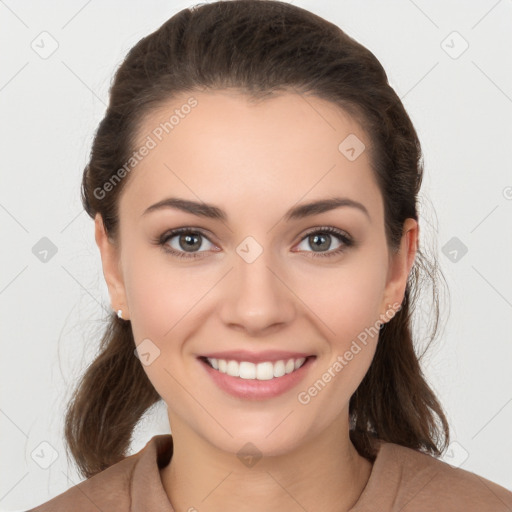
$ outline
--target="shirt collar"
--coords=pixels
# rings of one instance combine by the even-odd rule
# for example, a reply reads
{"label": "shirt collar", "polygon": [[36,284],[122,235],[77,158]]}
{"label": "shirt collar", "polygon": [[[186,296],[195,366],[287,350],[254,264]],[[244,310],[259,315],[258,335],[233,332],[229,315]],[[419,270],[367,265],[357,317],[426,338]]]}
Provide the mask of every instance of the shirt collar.
{"label": "shirt collar", "polygon": [[136,463],[131,476],[130,483],[131,512],[146,512],[149,510],[154,510],[160,512],[175,512],[166,493],[161,480],[160,469],[167,465],[172,457],[173,449],[173,440],[171,434],[154,435],[143,449]]}
{"label": "shirt collar", "polygon": [[[131,475],[130,484],[131,512],[146,512],[151,509],[160,512],[175,512],[170,502],[161,480],[160,469],[164,467],[170,462],[173,452],[173,440],[171,434],[154,435],[140,453],[140,456],[136,462]],[[392,492],[399,482],[392,482],[391,474],[399,473],[395,467],[390,467],[389,457],[386,457],[387,453],[394,445],[377,440],[377,456],[374,462],[370,477],[360,497],[351,512],[367,510],[376,495],[375,488],[382,485],[381,475],[385,474],[388,478],[388,484],[394,489],[388,489]],[[382,467],[388,463],[388,467]]]}

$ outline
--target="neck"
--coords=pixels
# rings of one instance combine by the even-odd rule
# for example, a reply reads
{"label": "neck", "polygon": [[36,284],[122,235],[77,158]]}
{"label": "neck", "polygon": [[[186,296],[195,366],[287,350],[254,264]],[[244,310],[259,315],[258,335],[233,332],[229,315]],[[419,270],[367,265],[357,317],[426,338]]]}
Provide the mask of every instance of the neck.
{"label": "neck", "polygon": [[327,512],[338,512],[349,511],[358,500],[370,476],[372,463],[359,455],[349,438],[348,421],[336,421],[323,432],[299,446],[296,450],[279,456],[263,457],[250,467],[241,464],[237,456],[218,449],[181,423],[174,421],[172,427],[174,450],[170,463],[160,471],[164,488],[176,512],[199,510],[203,512],[223,512],[227,510],[247,511],[262,510],[269,512],[316,510]]}

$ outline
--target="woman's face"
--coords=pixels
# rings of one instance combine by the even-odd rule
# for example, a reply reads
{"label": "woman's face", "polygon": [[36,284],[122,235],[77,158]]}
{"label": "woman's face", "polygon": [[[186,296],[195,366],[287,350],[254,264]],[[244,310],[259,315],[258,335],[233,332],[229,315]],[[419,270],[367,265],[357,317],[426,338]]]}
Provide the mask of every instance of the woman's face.
{"label": "woman's face", "polygon": [[[248,441],[265,454],[283,454],[333,426],[347,428],[348,402],[367,371],[375,351],[379,324],[390,320],[403,298],[407,279],[416,251],[417,223],[408,218],[400,254],[393,256],[385,241],[383,200],[370,169],[368,137],[352,119],[326,100],[285,93],[253,105],[241,94],[224,90],[183,95],[145,119],[138,134],[138,163],[131,172],[120,199],[120,248],[107,244],[98,216],[96,233],[113,307],[130,320],[145,372],[167,405],[172,432],[190,432],[225,451],[236,452]],[[241,371],[245,378],[222,374],[200,358],[230,351],[239,353],[219,355],[244,364],[227,364],[228,371]],[[354,203],[339,207],[302,209],[303,205],[342,197]],[[269,364],[279,360],[300,360],[307,356],[306,365],[282,377],[283,363]],[[171,206],[151,207],[171,198],[193,206],[195,213]],[[177,228],[188,228],[189,233],[164,236]]]}

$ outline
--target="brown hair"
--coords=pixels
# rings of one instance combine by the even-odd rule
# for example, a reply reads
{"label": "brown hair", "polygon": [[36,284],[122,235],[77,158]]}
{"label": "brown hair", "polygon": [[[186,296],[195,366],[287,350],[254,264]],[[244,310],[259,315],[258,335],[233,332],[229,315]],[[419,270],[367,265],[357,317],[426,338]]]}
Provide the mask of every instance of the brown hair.
{"label": "brown hair", "polygon": [[[118,241],[118,201],[127,179],[122,180],[106,194],[97,193],[129,159],[134,150],[138,131],[144,117],[180,93],[234,87],[256,100],[278,91],[311,94],[331,102],[354,116],[369,135],[372,167],[385,204],[385,229],[389,248],[398,250],[405,218],[418,219],[416,199],[424,175],[420,144],[412,123],[399,98],[388,83],[386,73],[375,56],[335,25],[306,10],[284,2],[267,0],[232,0],[205,4],[182,10],[132,48],[117,71],[110,89],[110,101],[105,115],[96,132],[88,164],[83,173],[82,202],[91,219],[100,212],[110,241]],[[373,461],[377,438],[439,456],[449,443],[449,427],[441,406],[424,378],[413,343],[411,320],[422,275],[432,284],[434,323],[428,345],[435,338],[439,316],[439,302],[435,274],[441,270],[426,258],[419,247],[414,265],[409,275],[402,308],[380,331],[376,353],[369,369],[350,401],[351,439],[360,454]],[[120,319],[112,313],[101,342],[99,354],[84,373],[68,406],[65,421],[65,436],[68,447],[83,476],[90,477],[124,458],[130,445],[134,428],[145,411],[161,399],[149,380],[134,352],[135,345],[130,322]]]}

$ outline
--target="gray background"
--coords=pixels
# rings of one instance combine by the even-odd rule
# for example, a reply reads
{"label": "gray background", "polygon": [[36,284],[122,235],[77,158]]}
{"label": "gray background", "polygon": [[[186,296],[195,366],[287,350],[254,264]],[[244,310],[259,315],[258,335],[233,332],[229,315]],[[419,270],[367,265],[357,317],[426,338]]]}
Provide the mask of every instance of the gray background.
{"label": "gray background", "polygon": [[[104,113],[110,79],[129,48],[179,10],[195,3],[187,1],[101,2],[97,0],[77,1],[16,2],[0,0],[0,78],[1,154],[0,223],[2,230],[0,297],[2,356],[0,360],[0,510],[23,510],[47,500],[80,481],[65,455],[62,431],[64,406],[74,383],[93,356],[103,327],[102,314],[111,308],[93,232],[93,222],[82,210],[79,198],[80,179],[96,126]],[[453,443],[443,459],[512,489],[512,436],[512,348],[510,331],[512,302],[512,174],[509,154],[512,140],[512,1],[298,1],[293,2],[334,22],[378,57],[416,126],[424,150],[425,173],[420,214],[421,242],[437,252],[451,291],[442,335],[423,359],[423,369],[449,415]],[[130,453],[140,450],[153,434],[169,432],[165,403],[152,410],[139,425]],[[58,252],[40,253],[49,243],[48,238]]]}

